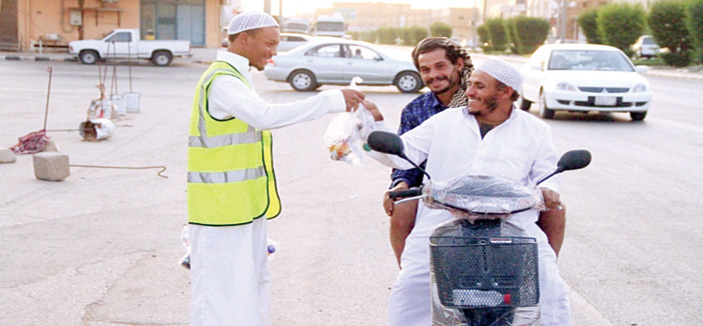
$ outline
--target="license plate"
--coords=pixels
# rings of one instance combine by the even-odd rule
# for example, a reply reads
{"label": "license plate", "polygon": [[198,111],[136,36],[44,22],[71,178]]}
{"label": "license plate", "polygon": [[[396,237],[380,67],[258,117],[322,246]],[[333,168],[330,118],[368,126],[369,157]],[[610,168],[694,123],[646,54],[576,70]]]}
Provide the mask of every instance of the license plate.
{"label": "license plate", "polygon": [[595,99],[595,105],[600,106],[615,106],[617,101],[617,97],[612,97],[596,96]]}

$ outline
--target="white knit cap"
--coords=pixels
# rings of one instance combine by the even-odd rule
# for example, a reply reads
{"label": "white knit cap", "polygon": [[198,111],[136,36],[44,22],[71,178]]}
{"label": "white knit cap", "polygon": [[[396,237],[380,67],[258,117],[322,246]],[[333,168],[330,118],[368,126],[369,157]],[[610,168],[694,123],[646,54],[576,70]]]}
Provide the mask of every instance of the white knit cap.
{"label": "white knit cap", "polygon": [[519,72],[512,66],[503,60],[495,59],[488,59],[478,66],[475,70],[478,71],[482,71],[488,74],[497,80],[517,91],[521,89],[523,79]]}
{"label": "white knit cap", "polygon": [[228,29],[228,35],[237,34],[246,31],[259,28],[270,27],[279,27],[279,25],[275,19],[270,15],[266,13],[262,12],[244,12],[235,16],[230,22]]}

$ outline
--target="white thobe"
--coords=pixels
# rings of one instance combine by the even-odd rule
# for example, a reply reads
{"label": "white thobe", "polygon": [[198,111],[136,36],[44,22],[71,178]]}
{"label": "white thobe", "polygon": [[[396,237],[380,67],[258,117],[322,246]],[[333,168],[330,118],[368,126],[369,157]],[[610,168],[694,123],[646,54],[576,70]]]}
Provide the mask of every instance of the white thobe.
{"label": "white thobe", "polygon": [[[237,226],[225,226],[221,227],[190,225],[191,263],[191,324],[209,326],[233,325],[242,326],[270,326],[270,277],[267,260],[267,251],[266,218],[258,218],[251,223]],[[344,98],[340,90],[324,91],[313,97],[287,104],[271,104],[260,98],[254,89],[250,88],[237,78],[227,75],[220,75],[212,82],[208,96],[208,111],[214,118],[222,120],[234,117],[260,130],[272,129],[319,118],[327,113],[342,112],[346,109]],[[252,80],[249,71],[249,59],[227,51],[219,51],[217,59],[228,63],[237,69],[251,85]]]}
{"label": "white thobe", "polygon": [[[427,160],[426,169],[434,181],[446,181],[462,175],[487,175],[504,177],[523,185],[527,185],[550,173],[555,169],[558,158],[552,139],[550,128],[546,123],[525,112],[513,109],[508,119],[488,132],[482,140],[477,120],[464,107],[446,110],[432,117],[419,126],[402,135],[406,156],[415,163]],[[429,326],[431,322],[431,313],[429,263],[429,237],[436,226],[453,218],[447,210],[431,209],[420,203],[418,210],[416,224],[407,239],[404,251],[401,257],[401,269],[390,296],[389,319],[391,326]],[[570,312],[566,284],[559,274],[556,262],[556,255],[548,243],[546,236],[535,223],[538,218],[538,211],[532,210],[510,216],[509,221],[525,229],[528,235],[537,239],[539,255],[540,300],[542,325],[570,325]],[[370,155],[385,164],[396,168],[407,169],[413,167],[399,157],[372,152]],[[554,177],[539,185],[558,191],[558,178]]]}

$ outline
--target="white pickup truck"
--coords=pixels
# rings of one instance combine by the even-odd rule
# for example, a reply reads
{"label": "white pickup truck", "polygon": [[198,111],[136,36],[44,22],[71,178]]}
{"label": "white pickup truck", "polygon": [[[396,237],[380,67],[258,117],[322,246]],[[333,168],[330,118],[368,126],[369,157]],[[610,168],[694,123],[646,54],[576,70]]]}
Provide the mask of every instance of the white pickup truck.
{"label": "white pickup truck", "polygon": [[174,57],[191,56],[191,50],[190,41],[184,40],[141,40],[139,30],[137,29],[116,29],[101,40],[87,40],[73,41],[69,43],[69,53],[76,55],[81,62],[85,64],[94,64],[97,60],[116,59],[134,58],[141,59],[149,59],[154,64],[158,66],[166,66],[170,64]]}

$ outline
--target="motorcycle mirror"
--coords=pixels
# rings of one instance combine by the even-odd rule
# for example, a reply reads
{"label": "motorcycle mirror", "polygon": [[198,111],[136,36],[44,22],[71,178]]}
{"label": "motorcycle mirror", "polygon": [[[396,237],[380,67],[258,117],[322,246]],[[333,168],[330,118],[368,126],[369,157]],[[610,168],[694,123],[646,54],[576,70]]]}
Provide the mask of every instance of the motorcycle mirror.
{"label": "motorcycle mirror", "polygon": [[591,161],[591,153],[587,150],[571,150],[562,155],[557,164],[557,169],[553,172],[540,180],[536,184],[538,185],[555,175],[562,172],[570,170],[575,170],[583,168],[589,165]]}
{"label": "motorcycle mirror", "polygon": [[586,150],[572,150],[565,153],[560,159],[557,164],[558,169],[556,170],[563,171],[574,170],[581,169],[589,165],[591,161],[591,153]]}
{"label": "motorcycle mirror", "polygon": [[367,139],[367,143],[371,149],[382,153],[396,155],[404,158],[404,146],[402,141],[400,137],[393,133],[382,131],[374,131],[369,134]]}
{"label": "motorcycle mirror", "polygon": [[418,169],[430,179],[431,179],[430,175],[423,169],[412,161],[405,155],[403,141],[397,134],[383,131],[372,131],[367,138],[367,143],[372,150],[379,152],[398,156],[404,159]]}

